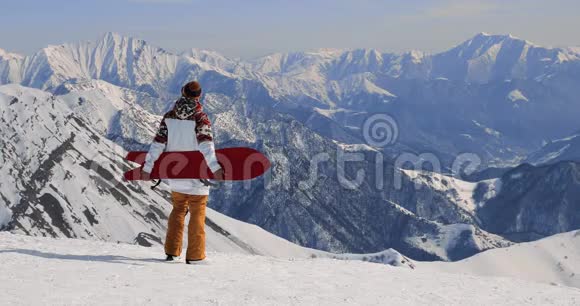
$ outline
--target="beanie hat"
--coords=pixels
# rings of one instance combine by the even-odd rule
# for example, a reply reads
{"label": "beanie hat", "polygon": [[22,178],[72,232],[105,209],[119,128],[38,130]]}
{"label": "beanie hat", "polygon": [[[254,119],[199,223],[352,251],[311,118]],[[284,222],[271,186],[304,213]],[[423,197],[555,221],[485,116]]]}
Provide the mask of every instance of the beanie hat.
{"label": "beanie hat", "polygon": [[201,96],[202,89],[200,84],[196,81],[191,81],[193,82],[189,82],[183,86],[181,92],[182,96],[186,97],[187,98],[195,98]]}

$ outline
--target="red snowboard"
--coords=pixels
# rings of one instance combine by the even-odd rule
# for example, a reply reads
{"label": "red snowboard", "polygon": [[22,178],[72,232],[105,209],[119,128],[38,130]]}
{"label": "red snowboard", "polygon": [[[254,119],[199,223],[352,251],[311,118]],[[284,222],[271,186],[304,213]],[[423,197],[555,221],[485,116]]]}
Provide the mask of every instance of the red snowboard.
{"label": "red snowboard", "polygon": [[[182,152],[164,152],[154,165],[151,175],[151,179],[213,179],[213,175],[200,151],[186,151]],[[253,179],[265,173],[270,168],[270,162],[265,155],[253,149],[249,148],[238,147],[215,150],[218,161],[224,170],[224,176],[225,180],[239,181]],[[128,171],[124,175],[125,180],[140,180],[141,169],[144,163],[147,152],[135,152],[127,153],[126,160],[138,163],[141,167]]]}

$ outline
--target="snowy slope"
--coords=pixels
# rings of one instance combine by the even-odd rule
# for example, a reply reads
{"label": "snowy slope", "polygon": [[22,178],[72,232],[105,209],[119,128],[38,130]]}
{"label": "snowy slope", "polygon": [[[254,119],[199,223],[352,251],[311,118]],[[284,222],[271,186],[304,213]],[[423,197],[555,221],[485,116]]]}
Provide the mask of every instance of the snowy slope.
{"label": "snowy slope", "polygon": [[527,162],[536,165],[552,164],[561,161],[580,161],[580,133],[575,133],[574,135],[560,139],[551,141],[544,146],[539,150],[530,154],[527,159]]}
{"label": "snowy slope", "polygon": [[23,69],[23,65],[25,57],[19,54],[11,53],[4,50],[0,48],[0,84],[7,83],[16,82],[20,82],[22,78]]}
{"label": "snowy slope", "polygon": [[238,253],[254,255],[262,255],[280,258],[329,258],[333,259],[363,261],[378,263],[414,269],[412,261],[395,250],[391,249],[371,254],[339,254],[331,253],[299,246],[284,239],[272,234],[257,226],[236,220],[208,208],[206,226],[207,230],[207,250],[230,253]]}
{"label": "snowy slope", "polygon": [[23,69],[24,73],[21,83],[27,86],[45,89],[54,89],[64,82],[73,79],[79,80],[92,78],[105,80],[117,85],[132,88],[138,88],[152,94],[165,92],[166,82],[175,72],[178,56],[171,54],[160,48],[150,46],[145,41],[128,37],[124,37],[114,33],[107,33],[94,43],[90,41],[49,46],[26,58]]}
{"label": "snowy slope", "polygon": [[158,127],[161,117],[153,114],[161,113],[169,104],[144,92],[137,91],[117,86],[101,80],[88,80],[83,82],[71,83],[66,83],[60,86],[56,91],[59,97],[72,109],[76,116],[87,122],[102,135],[129,150],[141,150],[149,144]]}
{"label": "snowy slope", "polygon": [[444,76],[451,79],[456,79],[479,83],[486,83],[492,80],[517,79],[534,79],[556,71],[563,67],[567,62],[578,61],[580,57],[578,53],[569,49],[540,47],[531,42],[509,35],[492,35],[485,33],[481,33],[450,50],[434,55],[430,60],[432,64],[431,77]]}
{"label": "snowy slope", "polygon": [[249,68],[249,65],[244,63],[237,60],[228,58],[222,55],[217,52],[213,51],[198,49],[190,49],[180,54],[181,56],[186,58],[192,63],[199,65],[202,69],[207,70],[212,70],[217,71],[223,74],[242,74],[246,71],[244,70]]}
{"label": "snowy slope", "polygon": [[0,187],[0,205],[11,212],[11,219],[8,225],[9,230],[26,234],[59,237],[73,237],[147,244],[159,241],[165,226],[163,220],[167,214],[166,193],[152,191],[144,185],[131,184],[120,180],[121,174],[131,166],[123,160],[124,150],[89,126],[88,122],[76,116],[64,101],[46,92],[17,85],[0,85],[0,107],[2,111],[0,119],[0,146],[1,156],[0,173],[3,178]]}
{"label": "snowy slope", "polygon": [[16,59],[21,59],[25,57],[19,54],[13,53],[12,53],[2,49],[0,49],[0,61],[6,61]]}
{"label": "snowy slope", "polygon": [[473,214],[477,208],[473,198],[473,193],[476,187],[477,183],[468,182],[448,176],[436,173],[426,171],[402,170],[404,174],[410,177],[417,186],[417,188],[424,186],[431,189],[441,191],[460,208],[466,212]]}
{"label": "snowy slope", "polygon": [[[506,172],[501,176],[500,181],[490,182],[478,186],[474,195],[478,202],[482,202],[482,198],[489,198],[478,209],[477,214],[483,229],[502,236],[513,241],[531,241],[564,232],[580,229],[580,167],[580,163],[572,161],[563,161],[558,163],[539,166],[533,166],[529,164],[523,164]],[[497,193],[498,182],[500,187]]]}
{"label": "snowy slope", "polygon": [[507,97],[510,101],[515,103],[519,101],[520,102],[529,102],[529,99],[519,90],[515,89],[510,92]]}
{"label": "snowy slope", "polygon": [[177,93],[181,86],[183,70],[195,70],[198,76],[208,71],[230,76],[234,73],[242,75],[246,74],[245,65],[239,65],[240,61],[228,59],[214,52],[199,50],[191,50],[180,55],[171,53],[161,48],[153,46],[142,40],[109,32],[101,36],[95,41],[86,41],[49,46],[40,50],[34,54],[23,58],[0,51],[0,83],[19,83],[26,86],[48,90],[54,92],[65,82],[82,82],[93,79],[102,80],[118,86],[143,92],[155,97],[167,98]]}
{"label": "snowy slope", "polygon": [[469,258],[454,263],[434,262],[416,262],[417,270],[433,272],[449,272],[482,276],[511,277],[531,281],[560,284],[580,288],[580,230],[556,235],[536,241],[527,243],[522,243],[506,248],[486,251]]}
{"label": "snowy slope", "polygon": [[77,240],[36,238],[0,233],[0,290],[0,303],[20,305],[41,304],[79,304],[100,305],[104,304],[135,305],[151,304],[240,305],[306,304],[329,305],[345,304],[372,305],[380,304],[433,305],[467,304],[476,305],[499,305],[516,304],[539,305],[577,305],[580,301],[580,291],[574,288],[545,285],[507,278],[493,278],[418,271],[358,262],[349,262],[324,259],[277,259],[269,257],[219,253],[209,253],[209,263],[202,265],[167,264],[158,260],[159,249],[127,245]]}
{"label": "snowy slope", "polygon": [[404,174],[410,177],[414,186],[403,185],[403,189],[410,191],[406,199],[394,198],[406,208],[421,217],[437,221],[456,229],[462,223],[472,225],[492,236],[497,235],[514,242],[530,241],[560,233],[580,229],[580,190],[579,185],[580,163],[571,161],[564,161],[553,164],[537,166],[526,164],[506,170],[502,177],[475,182],[467,182],[441,174],[425,171],[402,170]]}

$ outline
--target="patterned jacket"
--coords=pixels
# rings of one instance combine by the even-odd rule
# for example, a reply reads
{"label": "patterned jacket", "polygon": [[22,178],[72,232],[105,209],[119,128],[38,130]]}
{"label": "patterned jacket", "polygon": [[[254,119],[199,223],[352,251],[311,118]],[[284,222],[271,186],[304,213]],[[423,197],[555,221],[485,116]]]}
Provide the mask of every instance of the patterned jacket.
{"label": "patterned jacket", "polygon": [[[214,172],[220,169],[220,166],[215,155],[215,150],[210,120],[204,112],[200,103],[181,98],[176,103],[173,109],[165,114],[161,122],[157,133],[147,155],[143,170],[150,173],[155,162],[164,151],[201,151],[211,171]],[[168,182],[172,191],[188,194],[199,195],[209,195],[209,188],[196,179],[169,179]]]}

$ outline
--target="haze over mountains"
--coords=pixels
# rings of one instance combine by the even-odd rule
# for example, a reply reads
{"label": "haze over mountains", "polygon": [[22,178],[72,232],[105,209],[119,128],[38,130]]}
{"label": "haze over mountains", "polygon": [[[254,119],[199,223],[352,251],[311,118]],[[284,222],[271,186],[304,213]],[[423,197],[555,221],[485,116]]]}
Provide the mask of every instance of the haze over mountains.
{"label": "haze over mountains", "polygon": [[[128,165],[122,159],[124,150],[146,148],[164,111],[171,107],[185,81],[199,79],[205,88],[204,107],[214,122],[218,147],[250,146],[265,152],[275,163],[269,174],[248,184],[229,184],[212,192],[211,206],[219,212],[256,225],[302,246],[335,252],[372,253],[392,248],[415,260],[458,260],[491,248],[507,246],[514,241],[526,241],[580,228],[580,168],[574,153],[561,160],[541,157],[554,151],[552,140],[568,137],[579,129],[580,50],[572,48],[548,49],[511,36],[480,34],[444,53],[430,55],[414,51],[399,55],[370,50],[325,50],[272,55],[248,61],[227,58],[215,52],[193,49],[176,55],[137,39],[108,33],[95,42],[83,42],[47,47],[28,57],[0,51],[0,84],[8,84],[0,87],[2,158],[1,171],[7,178],[0,187],[5,229],[28,234],[154,243],[161,241],[164,230],[163,192],[151,192],[146,185],[116,182]],[[387,114],[396,121],[397,141],[386,147],[368,146],[363,124],[374,114]],[[479,171],[489,166],[508,167],[505,171],[481,181],[467,182],[449,176],[458,155],[469,152],[470,162],[480,161]],[[433,154],[441,164],[442,175],[397,164],[401,154]],[[328,153],[328,161],[319,165],[316,178],[306,189],[302,183],[310,181],[313,158],[320,153]],[[366,178],[355,188],[346,188],[340,174],[353,179],[362,168]],[[364,160],[340,164],[343,152],[361,153]],[[556,162],[548,165],[540,162],[511,169],[527,159]],[[376,188],[376,175],[383,177],[383,188]]]}

